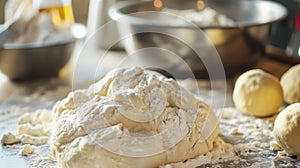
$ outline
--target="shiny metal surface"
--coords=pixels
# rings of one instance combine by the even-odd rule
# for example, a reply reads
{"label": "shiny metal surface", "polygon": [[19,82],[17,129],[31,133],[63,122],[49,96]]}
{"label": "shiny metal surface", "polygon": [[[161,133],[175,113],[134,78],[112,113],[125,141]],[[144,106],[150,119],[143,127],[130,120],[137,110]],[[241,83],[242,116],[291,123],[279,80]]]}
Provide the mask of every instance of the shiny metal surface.
{"label": "shiny metal surface", "polygon": [[[88,33],[89,35],[93,35],[100,27],[107,23],[111,21],[111,19],[108,14],[108,12],[109,8],[118,2],[124,0],[90,0],[89,10],[87,26],[88,28]],[[110,26],[103,28],[105,29],[103,35],[102,40],[97,41],[95,45],[99,46],[99,47],[103,48],[107,47],[110,42],[115,41],[118,37],[117,29],[117,25],[115,24],[111,24]],[[120,43],[110,48],[113,49],[122,49],[123,47]]]}
{"label": "shiny metal surface", "polygon": [[74,48],[75,42],[75,38],[74,40],[51,44],[34,44],[12,45],[4,45],[2,49],[0,47],[0,70],[12,80],[15,81],[21,81],[47,77],[54,76],[58,75],[59,71],[68,61],[72,54]]}
{"label": "shiny metal surface", "polygon": [[[208,38],[216,48],[220,56],[227,75],[229,77],[241,71],[249,68],[256,63],[264,51],[264,47],[268,42],[270,36],[272,25],[278,21],[286,17],[287,11],[282,5],[269,1],[254,0],[250,1],[242,0],[212,0],[208,1],[204,1],[206,6],[214,9],[232,19],[236,22],[236,25],[227,27],[221,26],[214,26],[200,27]],[[125,40],[124,43],[127,53],[131,53],[140,49],[150,47],[159,47],[173,52],[183,58],[187,64],[191,67],[197,78],[207,78],[207,73],[205,67],[194,51],[184,43],[182,41],[187,41],[193,44],[197,44],[200,48],[202,43],[195,38],[199,30],[184,24],[180,25],[173,20],[158,13],[150,17],[139,14],[133,16],[128,14],[145,11],[160,11],[161,9],[154,8],[152,1],[121,2],[112,7],[110,11],[110,16],[119,23],[119,30],[133,33],[134,35]],[[183,1],[175,0],[163,0],[164,7],[179,9],[196,9],[197,0],[187,0]],[[135,34],[137,29],[149,29],[151,27],[164,30],[178,34],[182,37],[181,41],[175,38],[154,32],[150,32]],[[125,16],[126,22],[118,22],[118,19]],[[176,65],[170,65],[165,69],[176,69]]]}
{"label": "shiny metal surface", "polygon": [[2,25],[0,25],[0,47],[7,41],[13,37],[14,37],[14,33],[7,28],[6,26]]}

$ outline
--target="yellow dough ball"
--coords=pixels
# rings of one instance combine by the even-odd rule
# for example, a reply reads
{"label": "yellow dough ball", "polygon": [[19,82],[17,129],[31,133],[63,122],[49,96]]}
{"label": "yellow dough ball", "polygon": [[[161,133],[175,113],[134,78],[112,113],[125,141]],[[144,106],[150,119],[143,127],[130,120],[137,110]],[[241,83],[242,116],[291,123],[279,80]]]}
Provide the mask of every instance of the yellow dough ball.
{"label": "yellow dough ball", "polygon": [[233,93],[233,100],[236,108],[243,112],[254,116],[261,117],[269,116],[278,112],[278,109],[282,106],[283,102],[283,92],[278,79],[272,75],[263,71],[258,69],[254,69],[246,72],[239,77],[236,82]]}
{"label": "yellow dough ball", "polygon": [[299,64],[295,66],[294,66],[287,71],[282,77],[280,81],[281,85],[283,89],[284,95],[284,101],[290,104],[300,102],[300,64]]}
{"label": "yellow dough ball", "polygon": [[288,154],[293,155],[300,156],[300,103],[296,103],[289,106],[282,111],[277,117],[275,121],[274,127],[273,134],[278,143]]}

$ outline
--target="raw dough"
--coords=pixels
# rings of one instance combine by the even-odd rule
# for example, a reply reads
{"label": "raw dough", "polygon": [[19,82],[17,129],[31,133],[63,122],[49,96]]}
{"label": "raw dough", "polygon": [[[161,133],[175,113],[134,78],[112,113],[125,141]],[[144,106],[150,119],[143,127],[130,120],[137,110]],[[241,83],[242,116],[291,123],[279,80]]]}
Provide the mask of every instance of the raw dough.
{"label": "raw dough", "polygon": [[282,111],[277,117],[275,121],[274,127],[273,134],[278,143],[288,154],[300,156],[300,103],[296,103],[289,106]]}
{"label": "raw dough", "polygon": [[70,93],[67,98],[57,103],[53,110],[57,118],[50,139],[50,149],[60,165],[63,167],[102,167],[106,168],[125,167],[156,167],[170,163],[180,162],[197,157],[199,155],[209,152],[213,147],[213,143],[218,135],[218,124],[216,118],[208,105],[207,105],[195,97],[189,92],[182,88],[172,79],[168,79],[158,73],[144,70],[138,67],[128,69],[124,68],[115,70],[111,72],[101,80],[96,83],[85,90],[80,90]]}
{"label": "raw dough", "polygon": [[53,119],[51,110],[41,109],[33,113],[26,113],[22,116],[21,117],[19,121],[18,130],[17,134],[15,135],[9,132],[3,135],[1,142],[5,145],[10,145],[15,144],[20,142],[23,144],[27,144],[38,145],[47,144],[51,133],[51,129],[53,124],[52,119]]}
{"label": "raw dough", "polygon": [[247,114],[256,116],[261,117],[269,116],[276,113],[283,103],[283,92],[278,79],[272,75],[258,69],[254,69],[244,73],[237,80],[234,88],[233,95],[233,100],[237,109]]}
{"label": "raw dough", "polygon": [[287,103],[291,104],[295,103],[300,102],[300,64],[289,69],[282,77],[280,81],[281,85],[283,89],[284,95],[284,99]]}
{"label": "raw dough", "polygon": [[20,136],[21,141],[23,144],[27,144],[38,145],[47,144],[49,140],[49,137],[47,136],[34,136],[26,134],[24,134]]}
{"label": "raw dough", "polygon": [[27,144],[23,145],[23,146],[20,152],[21,155],[26,156],[32,154],[34,152],[35,148],[34,146]]}
{"label": "raw dough", "polygon": [[15,144],[20,142],[20,138],[16,137],[13,133],[9,132],[7,133],[2,136],[1,143],[4,145],[10,145]]}

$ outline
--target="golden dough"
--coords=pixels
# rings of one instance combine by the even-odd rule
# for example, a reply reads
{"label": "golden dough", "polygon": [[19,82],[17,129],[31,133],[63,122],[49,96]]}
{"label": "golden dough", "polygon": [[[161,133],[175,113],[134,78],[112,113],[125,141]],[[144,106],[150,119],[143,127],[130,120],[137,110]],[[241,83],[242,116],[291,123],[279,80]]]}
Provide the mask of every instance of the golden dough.
{"label": "golden dough", "polygon": [[280,83],[283,89],[284,95],[284,101],[290,104],[300,102],[300,64],[289,69],[282,77],[280,81]]}
{"label": "golden dough", "polygon": [[288,154],[300,156],[300,103],[296,103],[289,106],[282,111],[277,117],[275,121],[274,127],[273,134],[278,143]]}
{"label": "golden dough", "polygon": [[235,104],[236,108],[245,113],[256,116],[261,117],[269,116],[275,114],[282,105],[283,101],[283,92],[278,79],[272,75],[263,71],[258,69],[254,69],[244,73],[240,76],[236,82],[233,93],[233,100]]}

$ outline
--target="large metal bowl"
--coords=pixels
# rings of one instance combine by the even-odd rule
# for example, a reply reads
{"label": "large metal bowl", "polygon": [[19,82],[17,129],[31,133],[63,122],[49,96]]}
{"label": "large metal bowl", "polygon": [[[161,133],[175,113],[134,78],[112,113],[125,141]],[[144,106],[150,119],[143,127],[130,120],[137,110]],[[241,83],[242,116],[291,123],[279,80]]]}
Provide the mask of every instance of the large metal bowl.
{"label": "large metal bowl", "polygon": [[53,43],[43,43],[21,44],[14,44],[4,45],[3,48],[0,48],[0,70],[9,77],[12,81],[22,81],[48,77],[57,76],[61,68],[67,63],[73,52],[74,46],[76,39],[70,39],[65,41]]}
{"label": "large metal bowl", "polygon": [[[211,0],[205,1],[205,5],[232,19],[237,23],[233,26],[212,26],[200,27],[204,32],[207,37],[218,51],[228,77],[233,75],[241,71],[249,68],[255,64],[264,51],[264,47],[268,42],[273,24],[286,17],[287,11],[283,6],[275,2],[259,0]],[[110,9],[110,15],[118,24],[120,33],[135,34],[128,37],[124,42],[125,49],[128,53],[132,53],[143,48],[152,47],[159,47],[171,51],[183,58],[192,70],[197,78],[207,77],[207,73],[204,64],[194,51],[188,46],[184,42],[201,46],[203,43],[194,37],[199,33],[199,29],[191,26],[174,22],[163,14],[156,14],[148,16],[141,14],[129,15],[137,12],[150,11],[160,11],[162,8],[155,8],[152,1],[137,1],[131,2],[125,1],[117,4]],[[179,9],[197,9],[197,0],[162,0],[164,7]],[[135,33],[144,29],[151,30],[152,27],[156,30],[162,30],[175,34],[179,34],[181,39],[174,38],[164,34],[153,32]],[[176,65],[168,65],[165,69],[176,69]]]}

